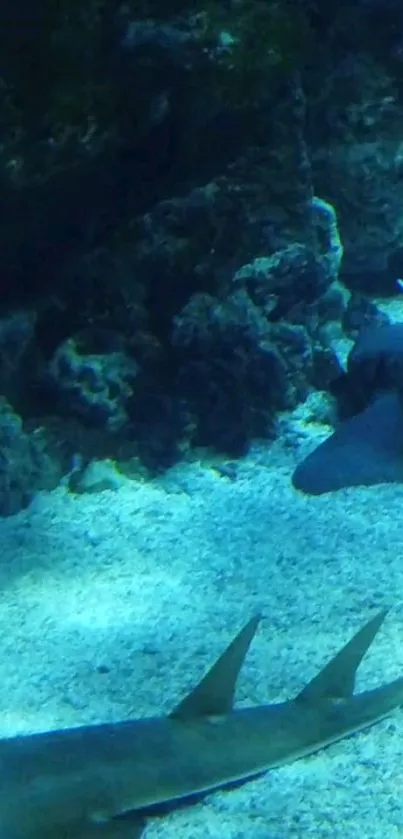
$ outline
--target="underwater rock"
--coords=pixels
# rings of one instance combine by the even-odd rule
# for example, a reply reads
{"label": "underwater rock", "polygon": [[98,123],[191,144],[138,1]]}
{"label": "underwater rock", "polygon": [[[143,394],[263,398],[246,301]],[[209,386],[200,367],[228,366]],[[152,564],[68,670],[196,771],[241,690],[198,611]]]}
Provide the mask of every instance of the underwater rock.
{"label": "underwater rock", "polygon": [[324,279],[319,262],[312,250],[300,243],[294,243],[281,250],[277,251],[270,256],[259,257],[238,269],[233,278],[233,282],[236,288],[243,287],[256,305],[268,316],[279,317],[294,305],[302,300],[313,301],[324,289]]}
{"label": "underwater rock", "polygon": [[209,445],[232,454],[239,454],[244,450],[251,437],[267,434],[272,424],[274,410],[288,406],[289,386],[287,380],[287,367],[271,338],[270,325],[245,292],[240,290],[223,301],[206,294],[195,294],[175,319],[171,341],[180,352],[178,380],[178,388],[195,417],[197,443]]}
{"label": "underwater rock", "polygon": [[35,327],[35,313],[27,311],[16,310],[0,318],[0,378],[1,382],[18,369],[25,352],[28,346],[33,340]]}
{"label": "underwater rock", "polygon": [[342,251],[334,210],[330,221],[322,206],[329,207],[326,203],[316,199],[314,216],[320,218],[323,232],[324,218],[326,219],[326,245],[322,251],[313,249],[310,245],[295,242],[268,256],[259,257],[239,268],[233,278],[233,285],[244,287],[254,303],[259,306],[266,315],[276,319],[282,316],[295,305],[303,302],[312,302],[325,293],[338,276]]}
{"label": "underwater rock", "polygon": [[90,424],[114,432],[121,430],[128,419],[127,404],[133,393],[133,384],[138,372],[138,365],[118,345],[94,346],[90,336],[71,337],[59,347],[50,363],[48,371],[49,380],[59,394],[60,402],[70,414],[82,417]]}
{"label": "underwater rock", "polygon": [[54,488],[57,484],[59,476],[56,467],[52,463],[46,452],[40,434],[34,432],[29,434],[24,431],[21,418],[15,413],[11,406],[4,398],[0,398],[0,516],[8,516],[16,513],[27,506],[37,490]]}
{"label": "underwater rock", "polygon": [[32,311],[18,309],[0,317],[0,392],[5,398],[9,398],[15,406],[25,405],[27,401],[27,396],[30,386],[30,380],[34,371],[37,357],[37,349],[35,343],[36,314]]}
{"label": "underwater rock", "polygon": [[321,444],[298,465],[293,474],[292,483],[295,488],[309,495],[318,495],[353,486],[369,486],[382,483],[403,483],[403,409],[399,396],[393,392],[380,397],[362,412],[341,424],[332,435]]}
{"label": "underwater rock", "polygon": [[70,477],[68,484],[70,491],[79,494],[89,494],[101,492],[107,490],[116,491],[124,485],[128,481],[118,469],[115,463],[108,458],[103,460],[93,460],[79,469],[73,471]]}
{"label": "underwater rock", "polygon": [[[317,190],[325,195],[337,206],[344,245],[343,278],[349,288],[365,292],[392,293],[396,277],[401,276],[390,266],[390,258],[401,250],[403,238],[403,227],[401,215],[401,185],[396,173],[401,171],[401,112],[395,71],[391,54],[392,42],[400,28],[400,15],[382,15],[377,23],[376,36],[371,23],[362,13],[357,3],[337,4],[338,9],[340,32],[360,26],[362,49],[357,50],[350,45],[340,51],[337,60],[329,53],[322,66],[326,85],[321,85],[317,78],[321,115],[316,124],[314,145],[311,149],[313,177]],[[378,35],[382,31],[383,47],[378,51]]]}
{"label": "underwater rock", "polygon": [[343,372],[339,357],[331,345],[325,343],[316,339],[313,344],[313,351],[312,368],[310,376],[310,381],[317,390],[330,390],[334,382],[338,381]]}

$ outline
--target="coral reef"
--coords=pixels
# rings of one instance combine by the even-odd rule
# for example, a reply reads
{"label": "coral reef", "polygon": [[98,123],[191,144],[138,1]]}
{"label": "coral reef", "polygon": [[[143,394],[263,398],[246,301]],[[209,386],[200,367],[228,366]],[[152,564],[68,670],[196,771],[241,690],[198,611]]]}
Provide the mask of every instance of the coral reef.
{"label": "coral reef", "polygon": [[[63,463],[87,446],[84,458],[120,457],[123,448],[140,472],[155,474],[201,445],[233,455],[241,454],[255,437],[272,437],[282,429],[278,417],[319,391],[337,397],[340,410],[348,413],[356,397],[364,406],[385,373],[387,382],[395,360],[374,360],[357,361],[357,351],[350,356],[348,372],[343,369],[349,343],[365,325],[382,325],[387,319],[371,296],[396,294],[403,271],[402,185],[402,9],[395,0],[305,4],[302,0],[241,0],[235,3],[186,0],[89,0],[33,5],[22,0],[0,10],[0,246],[2,254],[2,299],[0,313],[0,389],[25,447],[33,427],[47,428],[56,450],[56,428],[67,446]],[[363,393],[352,385],[354,377],[361,380]]]}

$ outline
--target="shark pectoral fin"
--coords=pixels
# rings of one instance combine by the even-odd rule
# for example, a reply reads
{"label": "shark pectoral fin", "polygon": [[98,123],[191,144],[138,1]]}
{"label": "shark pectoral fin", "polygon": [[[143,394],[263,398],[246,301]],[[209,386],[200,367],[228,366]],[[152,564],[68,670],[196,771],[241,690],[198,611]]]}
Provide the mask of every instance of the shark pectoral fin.
{"label": "shark pectoral fin", "polygon": [[243,628],[195,688],[175,707],[170,716],[177,719],[189,719],[204,716],[220,716],[229,713],[232,708],[237,678],[250,644],[256,632],[260,617],[255,615]]}
{"label": "shark pectoral fin", "polygon": [[321,700],[344,700],[349,698],[354,694],[356,671],[385,618],[387,610],[382,610],[353,636],[353,637],[339,652],[297,696],[295,700],[309,702],[314,704]]}

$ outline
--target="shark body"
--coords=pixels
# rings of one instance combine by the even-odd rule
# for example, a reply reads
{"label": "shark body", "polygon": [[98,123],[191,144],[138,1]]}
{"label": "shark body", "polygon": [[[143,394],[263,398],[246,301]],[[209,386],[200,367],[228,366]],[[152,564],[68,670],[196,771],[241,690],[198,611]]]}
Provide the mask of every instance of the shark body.
{"label": "shark body", "polygon": [[258,617],[249,621],[201,681],[168,716],[59,730],[0,740],[0,835],[6,839],[132,839],[140,836],[144,827],[144,810],[202,793],[253,777],[269,769],[311,753],[383,718],[403,702],[403,677],[372,690],[354,695],[356,670],[386,615],[383,611],[367,623],[294,699],[283,703],[234,709],[233,700],[237,676],[258,625]]}

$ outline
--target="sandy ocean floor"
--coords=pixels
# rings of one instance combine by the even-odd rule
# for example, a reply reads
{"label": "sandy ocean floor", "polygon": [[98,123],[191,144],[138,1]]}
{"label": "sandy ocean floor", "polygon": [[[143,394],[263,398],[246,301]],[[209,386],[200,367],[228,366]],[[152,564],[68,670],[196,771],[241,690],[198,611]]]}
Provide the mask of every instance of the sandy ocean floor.
{"label": "sandy ocean floor", "polygon": [[[29,509],[0,523],[2,549],[0,626],[1,734],[6,735],[167,712],[199,678],[249,617],[260,610],[264,618],[242,672],[237,696],[239,703],[273,702],[292,697],[378,608],[389,605],[391,611],[360,672],[359,689],[403,675],[403,485],[349,490],[318,499],[297,495],[289,483],[295,455],[276,448],[259,448],[240,464],[235,482],[200,464],[182,465],[151,486],[128,483],[118,491],[74,497],[63,489],[37,497]],[[403,836],[403,709],[383,722],[316,755],[277,770],[238,789],[209,795],[204,802],[149,822],[145,839],[305,839],[309,836],[336,839]]]}

